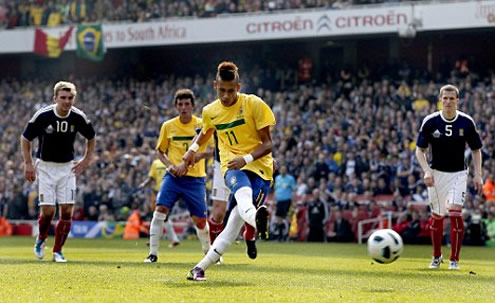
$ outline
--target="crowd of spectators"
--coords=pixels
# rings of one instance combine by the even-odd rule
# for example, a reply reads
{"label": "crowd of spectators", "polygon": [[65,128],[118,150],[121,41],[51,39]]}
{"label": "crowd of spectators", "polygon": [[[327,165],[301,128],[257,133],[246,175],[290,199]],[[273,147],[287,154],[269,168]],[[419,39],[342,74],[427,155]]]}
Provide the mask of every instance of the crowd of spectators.
{"label": "crowd of spectators", "polygon": [[186,17],[212,17],[225,14],[267,12],[295,9],[338,9],[353,5],[389,2],[397,2],[401,0],[181,0],[177,1],[169,0],[22,0],[16,1],[0,0],[0,27],[9,29],[17,27],[36,26],[56,26],[64,24],[71,24],[85,22],[142,22],[167,18]]}
{"label": "crowd of spectators", "polygon": [[[335,222],[342,217],[349,220],[354,234],[357,220],[381,215],[389,209],[400,216],[396,223],[421,222],[426,216],[426,207],[416,209],[410,205],[426,204],[427,196],[420,170],[414,159],[415,140],[422,119],[428,114],[438,109],[437,96],[439,87],[447,82],[457,85],[460,90],[460,110],[471,114],[476,122],[483,139],[484,175],[486,179],[486,194],[481,196],[477,195],[469,178],[465,212],[466,222],[481,222],[494,233],[495,206],[491,184],[495,170],[495,76],[481,77],[472,72],[462,73],[457,69],[444,76],[426,77],[405,67],[398,69],[398,73],[377,79],[370,76],[358,77],[358,72],[350,69],[343,70],[330,81],[298,83],[295,71],[268,71],[258,67],[245,68],[241,67],[241,79],[244,83],[243,91],[259,95],[271,106],[278,120],[273,132],[274,154],[280,165],[285,165],[298,182],[293,203],[296,211],[315,205],[315,209],[322,209],[329,214],[313,214],[324,228],[324,236],[313,230],[312,237],[324,239],[336,237]],[[145,218],[150,216],[150,189],[139,190],[138,185],[145,179],[154,156],[154,148],[162,122],[176,115],[172,99],[176,88],[190,87],[198,97],[196,111],[199,116],[203,106],[216,97],[212,87],[213,75],[205,72],[204,76],[180,77],[169,75],[150,81],[140,81],[130,78],[117,80],[73,77],[78,89],[78,99],[75,105],[87,113],[98,134],[93,163],[78,180],[76,219],[87,220],[125,220],[130,210],[138,208]],[[22,81],[1,79],[0,84],[0,108],[7,119],[0,120],[0,214],[10,219],[35,219],[38,213],[36,186],[24,181],[22,159],[18,143],[25,124],[38,108],[51,102],[55,81],[39,80]],[[81,156],[84,146],[79,139],[76,143],[76,155]],[[311,226],[311,217],[299,218]]]}

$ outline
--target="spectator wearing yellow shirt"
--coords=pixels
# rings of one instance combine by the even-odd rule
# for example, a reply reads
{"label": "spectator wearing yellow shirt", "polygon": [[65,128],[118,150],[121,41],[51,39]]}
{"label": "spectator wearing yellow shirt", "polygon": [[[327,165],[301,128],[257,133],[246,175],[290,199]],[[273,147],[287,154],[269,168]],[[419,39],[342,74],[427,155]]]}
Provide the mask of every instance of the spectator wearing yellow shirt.
{"label": "spectator wearing yellow shirt", "polygon": [[47,9],[45,11],[46,21],[46,25],[49,27],[54,27],[59,26],[62,22],[62,15],[53,2],[49,2],[48,5]]}
{"label": "spectator wearing yellow shirt", "polygon": [[30,25],[39,26],[42,24],[42,20],[44,9],[44,8],[37,3],[33,4],[32,4],[29,10],[30,14]]}
{"label": "spectator wearing yellow shirt", "polygon": [[412,108],[417,112],[419,112],[426,109],[430,106],[430,102],[426,99],[422,93],[419,93],[417,97],[413,102],[412,104]]}

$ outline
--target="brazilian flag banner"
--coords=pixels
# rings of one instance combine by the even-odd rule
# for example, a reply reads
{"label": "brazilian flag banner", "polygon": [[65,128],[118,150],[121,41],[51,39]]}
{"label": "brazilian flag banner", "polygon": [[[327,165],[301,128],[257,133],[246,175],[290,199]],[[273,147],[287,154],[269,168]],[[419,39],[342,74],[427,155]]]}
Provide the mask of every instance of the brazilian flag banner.
{"label": "brazilian flag banner", "polygon": [[77,43],[77,50],[76,52],[78,56],[92,61],[99,61],[103,60],[104,55],[105,51],[103,40],[103,35],[101,23],[97,25],[78,25],[76,37]]}

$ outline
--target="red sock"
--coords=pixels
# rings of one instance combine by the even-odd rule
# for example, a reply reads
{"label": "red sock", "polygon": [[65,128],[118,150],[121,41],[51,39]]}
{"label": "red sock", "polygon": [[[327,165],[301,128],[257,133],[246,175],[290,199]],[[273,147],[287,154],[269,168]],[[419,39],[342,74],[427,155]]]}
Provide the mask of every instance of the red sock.
{"label": "red sock", "polygon": [[60,219],[57,224],[55,230],[55,243],[53,248],[53,252],[60,252],[67,238],[71,228],[71,220],[64,220]]}
{"label": "red sock", "polygon": [[460,210],[449,210],[450,227],[451,247],[451,253],[450,260],[455,261],[459,261],[459,257],[463,238],[464,232],[464,224],[462,216]]}
{"label": "red sock", "polygon": [[208,221],[209,225],[209,229],[210,243],[213,244],[215,240],[218,236],[223,230],[224,229],[223,222],[218,223],[213,220],[213,218],[209,218]]}
{"label": "red sock", "polygon": [[43,217],[40,213],[38,220],[38,226],[39,230],[38,239],[43,240],[44,240],[47,238],[49,230],[50,230],[51,222],[52,217]]}
{"label": "red sock", "polygon": [[442,254],[441,250],[442,246],[443,234],[443,225],[444,217],[440,217],[436,215],[432,215],[432,216],[429,221],[430,228],[431,232],[431,237],[433,248],[433,256],[436,257],[440,257]]}
{"label": "red sock", "polygon": [[249,224],[247,223],[245,223],[245,227],[244,236],[245,240],[253,240],[255,239],[256,229]]}

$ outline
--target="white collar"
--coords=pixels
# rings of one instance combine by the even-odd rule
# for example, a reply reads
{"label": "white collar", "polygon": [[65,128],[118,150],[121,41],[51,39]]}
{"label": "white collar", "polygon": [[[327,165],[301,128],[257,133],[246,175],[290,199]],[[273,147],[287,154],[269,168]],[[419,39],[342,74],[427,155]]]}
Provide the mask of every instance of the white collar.
{"label": "white collar", "polygon": [[454,118],[451,120],[446,119],[443,115],[442,111],[440,109],[440,115],[442,119],[443,120],[448,123],[450,123],[455,122],[459,115],[458,111],[456,109],[456,114]]}
{"label": "white collar", "polygon": [[56,108],[56,104],[53,108],[54,114],[59,118],[65,118],[69,117],[70,114],[72,110],[72,107],[69,111],[66,116],[62,116],[57,113]]}

